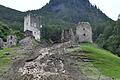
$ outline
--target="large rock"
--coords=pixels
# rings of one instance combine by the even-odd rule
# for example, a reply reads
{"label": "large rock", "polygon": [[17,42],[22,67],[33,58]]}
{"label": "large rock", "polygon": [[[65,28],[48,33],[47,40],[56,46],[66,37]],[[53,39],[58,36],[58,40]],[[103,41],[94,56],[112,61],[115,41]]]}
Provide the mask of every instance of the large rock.
{"label": "large rock", "polygon": [[32,37],[27,37],[19,41],[19,45],[22,46],[31,46],[35,44],[36,44],[36,42],[34,38]]}

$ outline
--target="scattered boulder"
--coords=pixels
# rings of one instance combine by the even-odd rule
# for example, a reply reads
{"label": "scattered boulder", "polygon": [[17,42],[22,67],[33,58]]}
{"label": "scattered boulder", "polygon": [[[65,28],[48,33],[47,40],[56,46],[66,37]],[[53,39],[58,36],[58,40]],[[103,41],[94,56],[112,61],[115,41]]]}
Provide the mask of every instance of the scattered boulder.
{"label": "scattered boulder", "polygon": [[31,46],[37,43],[33,37],[27,37],[19,41],[19,45],[22,46]]}
{"label": "scattered boulder", "polygon": [[5,55],[11,55],[11,53],[7,52],[5,52]]}

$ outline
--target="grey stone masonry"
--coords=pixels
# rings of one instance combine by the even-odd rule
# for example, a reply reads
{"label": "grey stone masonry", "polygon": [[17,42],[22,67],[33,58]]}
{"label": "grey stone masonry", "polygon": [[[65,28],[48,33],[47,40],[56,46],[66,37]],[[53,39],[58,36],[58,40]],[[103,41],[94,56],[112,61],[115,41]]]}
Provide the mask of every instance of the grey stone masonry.
{"label": "grey stone masonry", "polygon": [[77,42],[93,42],[92,39],[92,29],[89,23],[87,22],[79,22],[76,28],[76,38]]}
{"label": "grey stone masonry", "polygon": [[61,41],[64,42],[71,41],[75,41],[75,36],[72,29],[66,29],[68,30],[63,30],[61,36]]}

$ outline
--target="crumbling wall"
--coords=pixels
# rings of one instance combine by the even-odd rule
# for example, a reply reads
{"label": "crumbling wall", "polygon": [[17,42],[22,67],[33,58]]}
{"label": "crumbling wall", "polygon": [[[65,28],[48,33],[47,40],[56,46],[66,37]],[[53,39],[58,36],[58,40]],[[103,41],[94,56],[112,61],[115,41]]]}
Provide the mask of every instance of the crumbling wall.
{"label": "crumbling wall", "polygon": [[72,29],[67,29],[69,30],[63,30],[61,36],[61,40],[62,42],[75,41],[75,36]]}

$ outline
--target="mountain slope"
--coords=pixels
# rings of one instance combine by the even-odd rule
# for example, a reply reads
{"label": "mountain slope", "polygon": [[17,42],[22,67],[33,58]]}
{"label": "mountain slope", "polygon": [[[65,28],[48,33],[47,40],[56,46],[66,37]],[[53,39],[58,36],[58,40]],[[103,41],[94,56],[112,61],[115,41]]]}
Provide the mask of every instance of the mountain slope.
{"label": "mountain slope", "polygon": [[15,28],[21,30],[19,29],[23,28],[23,21],[24,13],[10,8],[0,5],[0,21],[1,21]]}
{"label": "mountain slope", "polygon": [[41,11],[45,11],[53,13],[56,18],[59,18],[63,20],[72,22],[76,22],[78,23],[80,21],[97,22],[101,22],[111,20],[103,13],[99,9],[98,10],[96,6],[92,6],[90,2],[88,1],[90,0],[50,0],[49,4],[48,4],[41,9]]}

